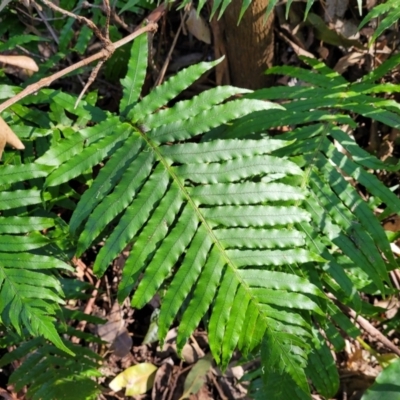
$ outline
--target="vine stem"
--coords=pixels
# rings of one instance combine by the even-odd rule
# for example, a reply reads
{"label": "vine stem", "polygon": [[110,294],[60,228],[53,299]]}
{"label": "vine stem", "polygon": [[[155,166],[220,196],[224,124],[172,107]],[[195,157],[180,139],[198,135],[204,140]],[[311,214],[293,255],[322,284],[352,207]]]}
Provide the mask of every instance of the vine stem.
{"label": "vine stem", "polygon": [[155,32],[158,27],[157,22],[161,17],[165,11],[165,5],[163,4],[155,9],[147,18],[148,24],[145,26],[134,31],[134,32],[120,40],[105,47],[101,51],[86,58],[77,63],[70,66],[48,77],[43,78],[37,82],[28,86],[19,93],[6,101],[0,104],[0,113],[27,96],[36,92],[40,89],[51,85],[56,80],[79,68],[86,66],[95,61],[101,59],[106,59],[118,48],[123,46],[142,34],[148,32]]}

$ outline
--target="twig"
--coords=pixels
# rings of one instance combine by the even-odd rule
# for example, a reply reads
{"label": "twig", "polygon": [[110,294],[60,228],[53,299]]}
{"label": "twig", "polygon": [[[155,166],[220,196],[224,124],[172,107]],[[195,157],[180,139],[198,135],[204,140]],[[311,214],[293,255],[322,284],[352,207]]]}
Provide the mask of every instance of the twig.
{"label": "twig", "polygon": [[[107,59],[103,60],[100,60],[96,66],[92,70],[88,80],[78,97],[73,108],[76,109],[80,101],[85,93],[91,85],[95,80],[101,67],[104,63],[106,60]],[[108,56],[107,60],[109,58]]]}
{"label": "twig", "polygon": [[[106,47],[99,52],[48,77],[44,78],[33,84],[28,86],[18,94],[10,99],[0,104],[0,113],[12,105],[29,95],[34,93],[43,87],[50,86],[54,81],[75,70],[90,64],[92,62],[100,59],[107,60],[116,49],[128,43],[145,32],[155,32],[158,26],[157,22],[164,13],[166,9],[166,5],[162,4],[152,11],[146,20],[147,25],[134,31],[134,32],[122,39],[112,44],[108,39],[108,32],[105,38],[94,23],[84,17],[79,16],[62,9],[56,6],[47,0],[40,0],[54,10],[82,21],[92,28],[103,43],[107,43]],[[104,0],[107,5],[109,6],[108,0]]]}
{"label": "twig", "polygon": [[17,399],[13,393],[10,393],[5,390],[6,389],[0,388],[0,395],[3,399],[8,400],[17,400]]}
{"label": "twig", "polygon": [[[101,280],[99,279],[96,283],[90,299],[88,301],[83,313],[88,315],[91,314],[97,295]],[[76,328],[76,330],[82,331],[85,329],[87,322],[86,320],[81,320],[78,324]],[[75,336],[71,338],[71,342],[76,344],[80,342],[80,338]]]}
{"label": "twig", "polygon": [[[111,10],[111,19],[119,25],[128,32],[130,33],[133,31],[129,27],[119,16],[114,10],[114,5],[110,8]],[[84,8],[97,8],[101,9],[105,14],[106,12],[105,7],[103,6],[92,4],[86,1],[83,1],[82,6]]]}
{"label": "twig", "polygon": [[104,6],[106,13],[106,18],[105,33],[107,41],[110,42],[109,35],[109,28],[110,24],[111,10],[110,5],[108,0],[103,0]]}
{"label": "twig", "polygon": [[192,339],[192,344],[195,350],[196,350],[199,357],[200,358],[204,357],[205,353],[204,352],[200,347],[193,335],[190,335],[191,341]]}
{"label": "twig", "polygon": [[131,32],[131,30],[127,24],[122,20],[116,12],[112,10],[112,19],[124,29],[128,32]]}
{"label": "twig", "polygon": [[45,5],[57,12],[75,19],[82,23],[86,24],[95,34],[103,43],[105,41],[105,37],[103,36],[101,32],[95,24],[90,20],[85,17],[81,16],[80,16],[69,11],[63,9],[59,7],[52,2],[48,0],[41,0]]}
{"label": "twig", "polygon": [[[95,80],[102,65],[111,57],[115,50],[115,47],[109,46],[108,49],[110,50],[108,54],[104,59],[100,60],[96,66],[93,69],[87,82],[83,88],[76,101],[74,108],[76,109],[81,99],[85,93],[91,85]],[[109,36],[109,25],[110,21],[111,9],[108,0],[103,0],[105,11],[106,9],[106,24],[104,30],[104,34],[103,43],[107,49],[107,47],[111,42]]]}
{"label": "twig", "polygon": [[175,391],[179,377],[184,373],[192,368],[193,368],[194,364],[191,365],[182,369],[182,360],[180,363],[180,369],[177,373],[173,382],[169,389],[170,389],[170,394],[169,392],[168,400],[172,400],[173,397],[175,393]]}
{"label": "twig", "polygon": [[42,12],[39,5],[34,1],[30,3],[32,3],[41,19],[42,20],[53,39],[57,44],[58,46],[59,42],[59,39],[51,26],[48,22],[47,18]]}
{"label": "twig", "polygon": [[162,67],[159,75],[154,85],[154,87],[159,86],[162,82],[164,78],[167,69],[172,55],[172,53],[175,47],[179,36],[185,22],[185,20],[190,10],[186,10],[181,20],[181,22],[176,34],[175,35],[174,39],[167,56],[165,61]]}
{"label": "twig", "polygon": [[350,316],[369,334],[374,338],[379,341],[392,351],[397,355],[400,356],[400,349],[396,346],[384,335],[380,331],[374,327],[371,323],[361,316],[356,314],[354,310],[348,308],[347,311]]}
{"label": "twig", "polygon": [[217,390],[219,395],[222,400],[228,400],[228,397],[226,397],[224,392],[220,385],[219,384],[212,371],[210,371],[208,375],[209,376],[210,376],[213,383]]}
{"label": "twig", "polygon": [[[107,57],[110,51],[112,51],[128,43],[145,32],[155,31],[158,28],[156,23],[151,22],[146,26],[137,30],[131,34],[103,49],[99,52],[93,55],[52,75],[48,77],[43,78],[37,82],[28,86],[15,96],[0,104],[0,113],[9,107],[22,99],[44,87],[50,86],[54,81],[66,75],[75,70],[88,65],[94,61]],[[114,49],[110,49],[111,46]]]}
{"label": "twig", "polygon": [[[86,24],[94,33],[102,43],[107,51],[106,55],[97,65],[91,72],[90,76],[87,82],[84,86],[75,104],[75,108],[76,108],[81,99],[90,86],[95,80],[100,69],[106,60],[110,58],[115,50],[115,47],[111,46],[111,42],[109,38],[109,30],[110,14],[111,12],[108,0],[103,0],[105,11],[106,9],[106,23],[104,33],[90,20],[85,17],[77,15],[73,13],[63,9],[55,5],[47,0],[42,0],[42,2],[52,9],[64,15],[66,15]],[[37,5],[36,7],[39,13],[40,11]],[[48,25],[45,20],[46,26]],[[58,43],[58,40],[55,41]]]}
{"label": "twig", "polygon": [[400,287],[397,275],[395,271],[390,271],[390,275],[394,284],[394,285],[398,291],[400,288]]}

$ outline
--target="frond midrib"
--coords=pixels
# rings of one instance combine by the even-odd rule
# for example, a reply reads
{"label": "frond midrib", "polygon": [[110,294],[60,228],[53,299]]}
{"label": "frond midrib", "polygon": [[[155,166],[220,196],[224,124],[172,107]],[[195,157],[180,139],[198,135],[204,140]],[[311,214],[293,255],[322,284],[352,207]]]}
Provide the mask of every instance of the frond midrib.
{"label": "frond midrib", "polygon": [[[150,148],[151,148],[158,159],[163,165],[168,172],[172,179],[178,186],[183,196],[188,202],[197,216],[201,226],[206,229],[207,232],[213,243],[217,248],[225,261],[226,264],[233,272],[240,285],[244,288],[251,301],[258,305],[259,303],[252,293],[250,286],[246,283],[242,277],[237,273],[238,269],[230,258],[226,253],[225,249],[214,233],[212,228],[208,223],[193,199],[192,198],[182,182],[171,167],[171,166],[162,154],[158,146],[143,132],[139,130],[140,134]],[[260,314],[263,312],[257,307]]]}

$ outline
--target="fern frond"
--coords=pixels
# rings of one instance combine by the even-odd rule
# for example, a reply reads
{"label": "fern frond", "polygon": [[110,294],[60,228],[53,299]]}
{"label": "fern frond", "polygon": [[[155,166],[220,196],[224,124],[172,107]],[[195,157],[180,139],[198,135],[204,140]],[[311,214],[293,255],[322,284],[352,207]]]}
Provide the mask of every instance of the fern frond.
{"label": "fern frond", "polygon": [[15,390],[20,391],[24,386],[28,386],[27,396],[33,399],[49,398],[56,399],[75,399],[79,392],[79,398],[86,399],[95,399],[100,392],[100,387],[93,378],[101,376],[98,371],[99,363],[102,359],[97,354],[86,348],[68,343],[68,353],[73,354],[80,354],[79,358],[73,357],[60,350],[56,347],[45,343],[42,339],[33,339],[22,344],[15,350],[2,357],[0,363],[1,367],[17,360],[24,358],[22,365],[16,370],[12,374],[9,382],[15,385]]}
{"label": "fern frond", "polygon": [[[356,83],[347,83],[343,78],[320,63],[304,59],[314,70],[303,70],[290,67],[274,67],[269,73],[281,73],[302,79],[311,85],[300,87],[264,89],[244,96],[254,99],[283,100],[286,111],[275,111],[283,116],[276,125],[264,111],[255,112],[206,136],[210,143],[217,142],[219,138],[240,138],[258,134],[264,137],[268,128],[284,124],[305,124],[290,132],[280,135],[279,139],[297,141],[272,152],[271,157],[286,157],[305,170],[306,174],[299,186],[310,194],[301,201],[312,219],[295,223],[294,227],[304,235],[306,249],[322,256],[326,261],[318,267],[304,259],[291,264],[303,263],[302,272],[307,271],[308,279],[321,289],[325,286],[340,299],[359,311],[363,305],[357,291],[389,293],[391,289],[387,271],[398,266],[385,233],[369,204],[359,194],[357,188],[358,183],[376,199],[375,204],[383,203],[389,212],[400,213],[400,202],[396,195],[386,187],[371,173],[370,169],[381,169],[389,171],[399,171],[400,165],[388,165],[360,148],[350,136],[341,129],[340,124],[347,120],[350,126],[356,126],[349,116],[337,114],[345,112],[358,113],[394,127],[398,126],[400,119],[398,103],[374,97],[374,93],[380,93],[386,88],[371,84],[374,79],[381,76],[398,62],[398,57],[383,64],[379,71]],[[297,352],[303,356],[294,364],[290,363],[295,359],[273,363],[273,347],[277,340],[272,337],[268,342],[261,360],[268,360],[263,367],[266,372],[262,394],[273,393],[274,398],[304,398],[305,388],[305,376],[302,368],[296,369],[298,365],[308,365],[306,373],[321,393],[332,396],[337,387],[337,376],[333,373],[328,376],[317,373],[314,365],[319,364],[318,351],[325,349],[324,344],[312,341],[314,353]],[[328,302],[326,311],[329,319],[322,318],[316,306],[312,306],[315,318],[323,327],[329,341],[338,349],[342,348],[344,342],[336,326],[352,337],[356,337],[360,333],[335,304]],[[268,326],[260,326],[260,315],[252,314],[245,316],[251,327],[247,326],[242,332],[257,335],[257,339],[274,334]],[[255,296],[260,299],[268,296],[268,305],[272,307],[284,306],[289,312],[294,312],[288,297],[281,303],[263,287]],[[309,324],[302,333],[297,325],[288,325],[287,320],[285,328],[290,327],[289,332],[303,338],[306,343]],[[248,339],[243,351],[245,355],[256,346],[257,342],[242,336],[239,340],[239,347]],[[227,294],[214,302],[219,308],[224,300],[228,305],[228,314],[232,306],[231,293]],[[289,346],[294,346],[295,341],[289,339],[281,345],[281,351],[286,354]],[[293,389],[282,388],[282,380],[291,382]],[[221,320],[227,325],[227,318],[223,311],[219,311]],[[209,334],[221,338],[221,332],[214,329]],[[394,93],[400,89],[394,85],[388,89]],[[247,258],[251,264],[257,264],[248,253]],[[212,215],[216,210],[211,207],[205,212]],[[279,377],[279,389],[273,382]],[[217,219],[216,224],[224,223],[225,219]],[[247,219],[244,215],[240,219],[243,225]],[[335,141],[346,150],[340,151]],[[193,192],[206,190],[194,187]],[[349,183],[348,176],[354,180],[353,184]],[[236,220],[231,207],[231,218]],[[272,310],[268,310],[269,316],[274,315]],[[220,291],[225,283],[222,279]],[[317,273],[320,267],[324,273]],[[204,182],[214,184],[213,180]]]}
{"label": "fern frond", "polygon": [[165,105],[168,101],[173,99],[202,75],[221,61],[217,60],[213,62],[204,62],[194,65],[183,70],[169,79],[162,85],[158,86],[147,96],[132,109],[128,116],[134,123],[140,120],[141,116],[146,115],[150,115],[161,107]]}
{"label": "fern frond", "polygon": [[[57,385],[47,385],[45,380],[55,376],[61,387],[70,383],[73,375],[91,394],[97,389],[88,377],[94,377],[98,361],[93,354],[85,354],[84,373],[78,371],[76,361],[62,352],[82,351],[58,337],[56,318],[62,315],[64,278],[55,278],[57,270],[70,268],[60,261],[49,261],[48,252],[66,232],[56,219],[45,218],[43,212],[33,208],[44,203],[49,208],[64,201],[79,200],[69,223],[69,233],[75,236],[78,256],[95,243],[101,247],[94,264],[94,273],[103,275],[112,261],[129,245],[131,249],[123,271],[118,296],[120,302],[134,291],[131,305],[142,308],[161,288],[163,293],[159,325],[160,340],[164,339],[176,316],[180,313],[177,342],[179,352],[205,315],[212,354],[222,367],[226,367],[237,347],[246,355],[261,348],[263,368],[264,393],[274,393],[274,398],[302,399],[309,396],[308,377],[322,393],[331,396],[337,385],[335,374],[316,373],[320,365],[320,356],[329,350],[314,328],[323,329],[328,340],[337,348],[344,345],[339,329],[354,338],[360,332],[324,294],[327,289],[358,311],[363,307],[358,291],[390,293],[388,270],[397,266],[387,238],[370,205],[357,193],[358,184],[394,212],[400,212],[400,200],[369,171],[384,168],[386,164],[361,150],[339,125],[357,126],[349,114],[356,113],[392,126],[400,125],[400,108],[396,101],[377,98],[376,93],[400,91],[395,85],[371,85],[372,81],[390,67],[384,66],[374,75],[352,84],[320,62],[304,58],[313,70],[288,67],[271,69],[268,73],[283,73],[308,83],[306,87],[272,88],[252,93],[227,86],[214,89],[165,109],[170,101],[218,62],[202,63],[182,71],[140,100],[147,62],[147,39],[143,36],[134,41],[126,79],[122,79],[123,97],[120,105],[121,117],[96,111],[92,100],[73,110],[74,98],[50,90],[49,113],[38,112],[39,125],[48,126],[58,120],[50,141],[46,130],[36,132],[39,159],[32,163],[1,167],[5,177],[4,190],[0,194],[0,210],[9,212],[0,218],[0,307],[2,323],[18,332],[46,338],[56,346],[42,342],[12,379],[21,387],[23,373],[28,381],[37,373],[41,378],[31,385],[31,393],[36,397],[56,396]],[[267,129],[284,124],[302,126],[275,139],[268,138]],[[13,108],[17,127],[25,120],[35,124],[27,106],[18,105]],[[68,184],[83,177],[89,187],[81,197]],[[215,1],[213,11],[224,10],[229,1]],[[265,100],[285,100],[283,108]],[[59,365],[59,374],[49,370],[49,364]],[[12,211],[23,206],[23,213],[16,218]],[[72,327],[67,327],[64,334],[74,335]],[[50,229],[46,236],[38,233],[39,229]],[[21,180],[28,180],[27,188],[22,189]],[[88,333],[76,333],[83,338],[91,338]],[[26,161],[33,158],[33,149],[26,156]],[[341,144],[346,153],[338,150],[336,142]],[[278,377],[285,387],[277,388]],[[40,96],[29,101],[45,101]],[[88,125],[92,111],[94,124]],[[64,247],[72,246],[68,237]],[[64,110],[76,116],[73,120]],[[229,100],[239,93],[242,97]]]}
{"label": "fern frond", "polygon": [[[374,176],[364,168],[387,168],[384,164],[373,156],[360,149],[351,138],[336,126],[326,123],[299,128],[280,137],[284,139],[297,138],[297,142],[281,150],[276,150],[275,155],[292,156],[302,166],[307,166],[309,177],[307,185],[314,194],[305,203],[315,222],[329,239],[354,262],[364,269],[381,291],[385,291],[381,282],[388,282],[387,267],[395,268],[396,263],[384,231],[367,204],[346,180],[342,173],[352,177],[394,212],[400,212],[400,203],[397,197]],[[344,83],[344,79],[314,60],[305,59],[320,73],[288,67],[270,69],[270,72],[280,72],[303,79],[315,85],[304,88],[285,88],[283,94],[293,101],[284,103],[287,110],[294,110],[300,118],[309,107],[317,108],[346,109],[352,112],[358,112],[367,117],[370,116],[391,126],[397,126],[400,117],[398,106],[365,94],[370,92],[363,83]],[[245,124],[239,121],[237,125],[226,129],[222,134],[229,137],[246,134],[249,130],[262,132],[265,128],[263,113],[253,113],[253,122],[251,126],[244,129]],[[282,99],[276,88],[262,90],[247,96],[253,98]],[[330,138],[336,140],[349,152],[349,156],[340,153]],[[348,296],[356,290],[351,289],[346,278],[341,274],[341,282],[347,281],[346,290]],[[330,80],[334,87],[331,91],[320,86],[327,85]],[[388,170],[397,171],[400,165],[388,166]],[[329,258],[326,251],[320,246],[320,254],[325,254],[325,259]],[[387,262],[383,260],[380,252],[384,252]],[[388,68],[385,64],[382,67],[382,74]],[[392,65],[393,61],[388,59],[387,64]],[[318,105],[314,98],[318,98]]]}
{"label": "fern frond", "polygon": [[38,231],[50,228],[55,225],[55,221],[53,218],[39,217],[23,217],[11,216],[9,217],[0,217],[0,234],[12,234],[25,233],[33,231]]}
{"label": "fern frond", "polygon": [[0,192],[0,210],[8,210],[19,207],[40,204],[42,203],[44,197],[45,200],[48,200],[52,197],[47,193],[42,197],[40,190],[31,189],[23,190],[4,191]]}
{"label": "fern frond", "polygon": [[[46,180],[46,186],[55,186],[68,181],[80,175],[90,168],[96,165],[102,160],[122,145],[132,131],[129,125],[120,123],[119,119],[114,119],[110,118],[103,123],[98,124],[93,128],[89,128],[84,132],[84,136],[88,145],[96,143],[96,146],[89,147],[85,147],[81,152],[71,159],[64,163],[49,176]],[[101,135],[101,139],[96,138]]]}
{"label": "fern frond", "polygon": [[[21,187],[19,181],[24,180],[29,188],[41,182],[41,178],[48,175],[52,167],[27,162],[19,165],[5,165],[1,166],[4,183],[8,184],[8,190],[0,193],[0,207],[2,215],[0,221],[0,313],[1,323],[9,330],[12,326],[20,336],[24,330],[34,337],[43,337],[50,341],[56,346],[66,352],[71,353],[61,339],[55,325],[57,313],[64,302],[64,294],[59,280],[56,276],[59,271],[72,271],[71,267],[57,258],[55,253],[57,249],[56,240],[62,236],[62,231],[60,221],[40,210],[39,215],[49,215],[46,217],[32,216],[29,206],[41,204],[52,197],[50,193],[41,194],[38,189],[12,190]],[[45,236],[40,231],[47,230],[51,233]]]}
{"label": "fern frond", "polygon": [[131,55],[128,67],[129,72],[121,83],[123,86],[123,97],[120,104],[120,113],[124,116],[128,114],[139,98],[146,75],[146,71],[148,52],[148,43],[146,35],[142,35],[136,40],[135,40],[131,49]]}
{"label": "fern frond", "polygon": [[220,86],[203,92],[189,100],[178,102],[174,107],[162,110],[157,113],[149,115],[146,119],[146,126],[153,129],[162,125],[165,125],[185,119],[188,119],[206,110],[210,109],[215,105],[221,103],[228,98],[235,95],[247,93],[250,91],[249,90],[226,86],[227,87]]}
{"label": "fern frond", "polygon": [[[7,326],[11,325],[15,328],[17,332],[21,333],[21,326],[24,326],[34,337],[39,336],[43,336],[65,351],[70,352],[62,342],[54,326],[56,312],[59,310],[59,305],[64,303],[62,290],[59,281],[48,273],[40,272],[36,269],[41,267],[41,262],[45,263],[43,268],[49,269],[62,263],[51,260],[47,257],[36,256],[32,255],[32,260],[25,252],[19,260],[17,254],[11,257],[7,254],[0,254],[0,295],[2,299],[0,310],[2,323]],[[64,268],[71,269],[65,265]]]}
{"label": "fern frond", "polygon": [[276,398],[284,398],[278,395],[280,391],[294,392],[296,386],[302,392],[309,395],[309,389],[304,370],[306,363],[305,350],[306,344],[300,340],[295,335],[275,332],[268,328],[263,340],[261,350],[261,354],[263,362],[263,381],[265,392],[272,388],[276,389],[276,384],[274,384],[274,380],[283,378],[288,381],[293,380],[296,385],[291,388],[282,388],[275,393]]}
{"label": "fern frond", "polygon": [[[73,327],[74,320],[79,321],[85,320],[94,324],[105,323],[100,318],[85,314],[80,311],[62,307],[57,310],[56,316],[62,321],[66,320],[70,325],[53,321],[49,326],[57,332],[62,335],[61,344],[54,342],[55,346],[47,342],[41,333],[35,332],[33,339],[29,330],[25,329],[18,335],[8,328],[0,339],[0,348],[13,346],[13,350],[3,356],[0,360],[0,365],[3,366],[19,360],[19,367],[11,373],[10,382],[19,390],[27,386],[27,397],[34,399],[48,398],[57,399],[65,398],[69,399],[76,398],[79,389],[79,398],[96,399],[101,389],[95,378],[102,376],[99,370],[101,357],[85,346],[80,346],[69,342],[67,338],[76,337],[81,338],[87,343],[102,343],[101,339],[89,333],[78,330]],[[74,299],[81,298],[85,291],[94,289],[86,283],[74,279],[60,278],[67,299]],[[35,325],[46,323],[46,315],[36,315]],[[42,260],[54,264],[57,259],[48,257]],[[40,262],[40,256],[35,261]],[[61,267],[63,262],[58,261]]]}
{"label": "fern frond", "polygon": [[361,22],[358,29],[360,29],[373,19],[384,15],[383,19],[378,25],[371,38],[370,44],[373,44],[376,40],[383,32],[383,31],[391,26],[399,20],[400,16],[400,12],[397,8],[398,3],[394,0],[388,0],[384,3],[376,6],[371,9],[371,10]]}
{"label": "fern frond", "polygon": [[321,334],[313,330],[313,337],[312,341],[313,347],[313,351],[309,354],[307,369],[306,368],[307,374],[311,379],[318,392],[327,398],[333,398],[339,389],[339,375],[331,352],[324,339]]}
{"label": "fern frond", "polygon": [[[296,185],[303,179],[303,171],[294,162],[270,154],[294,142],[268,139],[256,140],[215,140],[198,144],[197,137],[213,128],[251,113],[283,108],[263,100],[241,99],[226,101],[230,96],[244,91],[229,87],[222,87],[200,95],[188,101],[178,102],[170,109],[155,112],[216,63],[203,63],[182,71],[139,102],[135,102],[139,93],[137,84],[129,79],[123,80],[124,90],[123,107],[131,121],[121,123],[115,116],[81,131],[76,140],[68,138],[57,141],[39,160],[43,165],[58,167],[47,176],[45,188],[56,187],[82,174],[104,160],[106,164],[78,203],[70,222],[71,232],[79,232],[78,254],[82,254],[95,240],[106,240],[94,263],[94,272],[100,277],[112,261],[130,242],[133,246],[124,268],[118,296],[121,301],[130,293],[142,272],[142,277],[132,299],[132,305],[142,307],[173,276],[163,299],[159,323],[160,335],[163,339],[176,314],[187,300],[179,328],[177,341],[180,350],[211,305],[210,344],[214,357],[225,367],[237,345],[247,352],[260,345],[266,328],[274,331],[273,335],[287,333],[306,354],[309,350],[306,340],[310,335],[310,322],[298,316],[295,310],[324,315],[321,308],[326,300],[322,292],[305,279],[301,280],[293,272],[299,264],[310,262],[321,263],[325,260],[305,248],[305,236],[294,228],[292,224],[309,222],[310,216],[301,205],[306,193]],[[130,61],[128,75],[143,68],[142,54],[136,62]],[[139,55],[142,44],[133,45],[132,54]],[[245,320],[253,320],[258,327],[249,327]],[[77,154],[68,159],[65,155],[71,152]],[[112,220],[117,224],[110,229]]]}
{"label": "fern frond", "polygon": [[[79,203],[74,212],[70,222],[70,226],[71,232],[75,232],[81,221],[86,219],[93,210],[108,194],[122,178],[124,173],[128,168],[127,176],[131,178],[134,171],[131,165],[142,149],[143,145],[134,135],[126,140],[125,144],[115,152],[115,157],[112,158],[100,172],[94,184],[83,194],[81,203]],[[138,171],[142,170],[143,166],[138,167]],[[106,205],[105,210],[109,207]]]}

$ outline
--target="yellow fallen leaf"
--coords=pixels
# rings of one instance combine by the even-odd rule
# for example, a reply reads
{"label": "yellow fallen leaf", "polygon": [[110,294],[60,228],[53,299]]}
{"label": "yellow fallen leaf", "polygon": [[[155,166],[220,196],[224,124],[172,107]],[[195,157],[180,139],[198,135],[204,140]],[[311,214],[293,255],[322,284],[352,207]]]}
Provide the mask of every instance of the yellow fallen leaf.
{"label": "yellow fallen leaf", "polygon": [[133,396],[140,395],[145,393],[152,388],[154,382],[155,374],[157,367],[150,363],[142,363],[128,368],[124,371],[116,376],[109,384],[110,389],[116,392],[126,387],[125,394],[127,396]]}
{"label": "yellow fallen leaf", "polygon": [[39,68],[35,61],[31,58],[26,56],[4,55],[0,55],[0,62],[2,62],[6,64],[18,67],[22,69],[26,69],[31,71],[36,72],[40,69]]}
{"label": "yellow fallen leaf", "polygon": [[2,155],[5,145],[8,144],[19,150],[25,149],[24,145],[11,129],[5,121],[0,117],[0,160]]}

